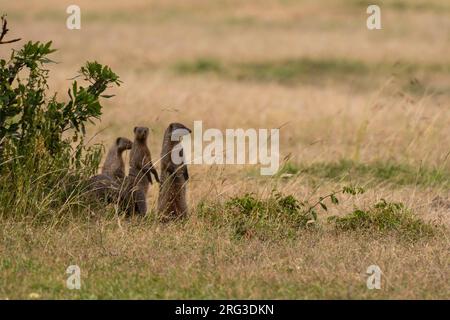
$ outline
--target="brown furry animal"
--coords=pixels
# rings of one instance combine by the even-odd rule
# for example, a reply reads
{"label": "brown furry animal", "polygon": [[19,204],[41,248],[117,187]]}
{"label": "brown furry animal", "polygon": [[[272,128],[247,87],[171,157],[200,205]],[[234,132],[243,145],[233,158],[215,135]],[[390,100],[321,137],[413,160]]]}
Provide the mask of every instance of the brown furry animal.
{"label": "brown furry animal", "polygon": [[146,196],[149,186],[153,182],[151,174],[153,174],[157,182],[160,182],[157,172],[152,163],[150,151],[147,145],[147,141],[149,130],[147,127],[135,127],[134,130],[135,137],[130,154],[130,165],[129,174],[125,180],[125,186],[122,198],[122,207],[129,213],[136,213],[145,215],[147,211]]}
{"label": "brown furry animal", "polygon": [[120,181],[104,174],[100,174],[94,176],[89,179],[87,188],[88,190],[88,196],[91,201],[98,201],[103,202],[110,203],[116,200],[120,189]]}
{"label": "brown furry animal", "polygon": [[97,200],[111,202],[117,199],[118,192],[125,176],[125,166],[122,155],[125,150],[131,149],[132,145],[131,140],[123,137],[118,137],[115,141],[114,145],[110,148],[103,166],[101,174],[91,177],[88,182],[89,197],[96,198],[92,200]]}
{"label": "brown furry animal", "polygon": [[122,137],[118,137],[115,142],[115,143],[109,150],[101,172],[104,175],[117,179],[125,179],[125,166],[124,161],[122,155],[124,151],[132,148],[132,141],[126,138]]}
{"label": "brown furry animal", "polygon": [[[187,216],[188,210],[186,200],[186,185],[189,178],[187,167],[183,158],[183,150],[180,142],[183,135],[189,134],[192,131],[180,123],[171,123],[165,132],[162,146],[161,159],[161,178],[160,191],[158,201],[158,212],[162,221],[166,221],[181,218]],[[173,158],[178,154],[178,159]]]}

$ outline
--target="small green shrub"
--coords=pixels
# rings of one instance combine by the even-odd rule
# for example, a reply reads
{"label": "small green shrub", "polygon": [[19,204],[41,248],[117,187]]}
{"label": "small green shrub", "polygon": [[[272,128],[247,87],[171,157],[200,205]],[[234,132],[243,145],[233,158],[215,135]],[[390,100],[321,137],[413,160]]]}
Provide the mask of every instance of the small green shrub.
{"label": "small green shrub", "polygon": [[336,229],[344,231],[355,230],[384,233],[394,232],[408,239],[416,239],[434,235],[436,231],[436,227],[431,224],[425,222],[416,216],[401,203],[393,203],[387,202],[383,199],[367,210],[356,209],[350,214],[343,217],[332,216],[329,219],[334,225]]}
{"label": "small green shrub", "polygon": [[256,236],[263,239],[287,236],[288,237],[294,235],[297,230],[306,226],[310,222],[314,222],[313,217],[302,211],[304,204],[291,195],[284,195],[274,191],[267,199],[257,199],[254,194],[246,194],[240,197],[235,197],[229,200],[225,204],[225,209],[228,215],[232,217],[232,224],[237,238]]}
{"label": "small green shrub", "polygon": [[328,211],[327,200],[333,205],[340,204],[336,194],[343,193],[354,195],[364,192],[361,188],[349,186],[324,196],[319,197],[316,202],[301,201],[297,199],[292,195],[285,195],[274,190],[269,197],[261,199],[254,194],[248,193],[242,196],[234,197],[221,204],[220,203],[210,204],[203,202],[198,206],[197,212],[200,217],[206,218],[214,224],[222,226],[231,227],[234,236],[239,239],[253,237],[255,236],[261,239],[271,239],[295,237],[300,229],[317,226],[317,218],[318,220],[317,208]]}
{"label": "small green shrub", "polygon": [[314,222],[313,217],[302,211],[304,204],[291,195],[283,195],[277,192],[273,192],[270,196],[264,199],[257,198],[255,194],[249,193],[242,196],[232,198],[223,203],[200,203],[197,210],[199,217],[207,219],[215,225],[221,227],[230,228],[233,236],[237,239],[257,237],[263,240],[291,237],[295,236],[298,229],[303,228],[310,223]]}
{"label": "small green shrub", "polygon": [[[77,80],[72,82],[66,101],[59,101],[56,93],[48,93],[49,70],[45,66],[53,61],[48,57],[56,50],[51,48],[51,42],[44,43],[28,41],[20,50],[12,50],[9,59],[0,59],[0,216],[32,215],[48,213],[53,214],[62,212],[70,206],[81,205],[78,195],[83,192],[83,182],[97,170],[101,157],[102,145],[86,146],[84,142],[86,131],[86,125],[101,116],[100,98],[112,97],[102,93],[111,85],[121,85],[118,76],[108,67],[95,62],[87,62],[79,71],[79,76],[86,82],[87,86],[80,85]],[[10,43],[1,41],[8,31],[5,18],[3,16],[0,44]]]}

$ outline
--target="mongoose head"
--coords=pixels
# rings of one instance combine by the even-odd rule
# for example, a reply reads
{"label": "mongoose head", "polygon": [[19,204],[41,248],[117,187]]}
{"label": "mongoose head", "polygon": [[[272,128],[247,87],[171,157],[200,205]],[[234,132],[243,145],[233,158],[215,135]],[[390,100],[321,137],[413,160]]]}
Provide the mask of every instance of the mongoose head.
{"label": "mongoose head", "polygon": [[116,140],[116,145],[118,149],[119,152],[124,152],[122,151],[128,150],[132,148],[132,141],[124,137],[118,137]]}
{"label": "mongoose head", "polygon": [[149,131],[149,128],[147,127],[135,127],[134,129],[135,139],[139,141],[144,141],[147,139]]}
{"label": "mongoose head", "polygon": [[167,132],[171,134],[171,140],[174,141],[181,141],[179,140],[183,137],[181,136],[187,135],[191,133],[191,130],[182,124],[180,123],[171,123],[168,128],[167,131]]}

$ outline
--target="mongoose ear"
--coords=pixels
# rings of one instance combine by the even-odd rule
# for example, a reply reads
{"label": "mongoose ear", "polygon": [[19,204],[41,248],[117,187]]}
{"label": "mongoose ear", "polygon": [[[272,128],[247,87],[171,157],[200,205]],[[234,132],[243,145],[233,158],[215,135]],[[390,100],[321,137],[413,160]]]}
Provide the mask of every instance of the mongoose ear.
{"label": "mongoose ear", "polygon": [[121,138],[119,136],[116,140],[116,145],[119,145],[120,143]]}
{"label": "mongoose ear", "polygon": [[134,127],[134,128],[133,132],[136,133],[138,127]]}

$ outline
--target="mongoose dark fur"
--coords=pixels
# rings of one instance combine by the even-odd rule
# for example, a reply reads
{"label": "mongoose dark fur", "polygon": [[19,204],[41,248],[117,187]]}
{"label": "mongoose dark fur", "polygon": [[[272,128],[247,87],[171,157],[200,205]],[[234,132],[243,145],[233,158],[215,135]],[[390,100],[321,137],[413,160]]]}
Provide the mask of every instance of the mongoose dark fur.
{"label": "mongoose dark fur", "polygon": [[115,143],[109,150],[105,161],[101,173],[107,176],[117,179],[125,179],[125,164],[122,155],[124,151],[132,148],[132,141],[126,138],[122,137],[118,137],[115,142]]}
{"label": "mongoose dark fur", "polygon": [[157,182],[160,182],[158,174],[152,163],[150,150],[147,145],[147,141],[149,130],[147,127],[135,127],[134,130],[135,137],[132,146],[130,154],[130,164],[129,175],[125,178],[124,188],[121,199],[122,205],[128,213],[136,213],[141,215],[145,215],[147,211],[146,197],[149,185],[153,183],[152,174]]}
{"label": "mongoose dark fur", "polygon": [[[181,136],[189,134],[192,131],[180,123],[171,123],[164,133],[161,156],[161,178],[160,191],[158,201],[158,211],[161,221],[167,221],[182,218],[188,215],[188,209],[186,201],[186,185],[189,178],[187,167],[184,161],[183,154],[183,150],[180,144]],[[175,151],[183,161],[176,161],[181,163],[175,163],[171,155],[175,148]]]}
{"label": "mongoose dark fur", "polygon": [[114,145],[110,148],[103,166],[101,174],[90,177],[88,187],[90,191],[90,196],[102,201],[111,202],[117,198],[118,192],[125,176],[125,164],[122,156],[124,151],[132,148],[132,141],[123,137],[118,137],[115,141]]}
{"label": "mongoose dark fur", "polygon": [[120,189],[120,185],[119,181],[109,176],[103,174],[99,174],[94,176],[89,179],[88,184],[88,190],[89,190],[88,194],[90,201],[99,201],[109,203],[113,202],[116,199]]}

